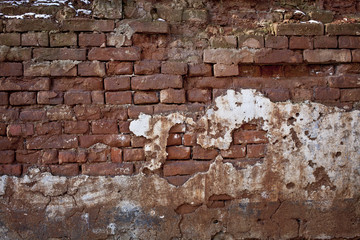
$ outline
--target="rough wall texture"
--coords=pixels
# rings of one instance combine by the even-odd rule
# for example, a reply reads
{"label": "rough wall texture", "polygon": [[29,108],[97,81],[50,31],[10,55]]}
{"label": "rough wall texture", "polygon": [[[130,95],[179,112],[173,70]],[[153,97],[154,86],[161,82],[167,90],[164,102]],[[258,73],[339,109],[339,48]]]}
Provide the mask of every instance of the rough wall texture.
{"label": "rough wall texture", "polygon": [[0,2],[0,239],[310,239],[360,239],[360,24],[359,20],[360,1],[275,0],[271,1],[137,0],[111,1],[104,0],[82,1],[21,0]]}

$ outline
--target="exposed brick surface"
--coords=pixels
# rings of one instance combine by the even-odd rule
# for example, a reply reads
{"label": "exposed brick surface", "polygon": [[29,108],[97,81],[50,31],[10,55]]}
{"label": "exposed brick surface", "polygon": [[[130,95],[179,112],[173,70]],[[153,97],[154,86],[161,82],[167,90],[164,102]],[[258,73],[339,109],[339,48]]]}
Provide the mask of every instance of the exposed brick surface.
{"label": "exposed brick surface", "polygon": [[140,60],[140,49],[133,47],[126,47],[122,48],[93,48],[89,51],[88,55],[88,59],[91,60],[98,60],[107,61],[112,60],[129,61],[133,61]]}

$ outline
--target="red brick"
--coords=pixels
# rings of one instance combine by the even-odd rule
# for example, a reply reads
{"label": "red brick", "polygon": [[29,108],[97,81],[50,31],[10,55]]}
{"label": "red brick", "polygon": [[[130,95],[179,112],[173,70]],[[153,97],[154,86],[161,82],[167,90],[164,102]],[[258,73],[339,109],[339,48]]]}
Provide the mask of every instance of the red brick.
{"label": "red brick", "polygon": [[185,133],[183,137],[183,144],[186,146],[195,146],[196,144],[196,134],[194,133]]}
{"label": "red brick", "polygon": [[57,150],[46,150],[42,152],[41,161],[41,163],[46,164],[54,164],[58,163],[58,154]]}
{"label": "red brick", "polygon": [[310,89],[292,89],[291,93],[292,97],[291,97],[293,101],[299,101],[312,100],[313,95],[313,91]]}
{"label": "red brick", "polygon": [[144,147],[147,142],[149,142],[149,140],[148,140],[144,137],[133,136],[131,140],[131,146],[134,147]]}
{"label": "red brick", "polygon": [[339,48],[360,48],[360,37],[352,36],[339,36],[339,40],[338,38],[339,44]]}
{"label": "red brick", "polygon": [[16,93],[11,93],[10,96],[9,101],[11,105],[27,105],[36,104],[36,93],[34,92],[14,92]]}
{"label": "red brick", "polygon": [[189,102],[204,102],[204,103],[212,101],[211,100],[211,90],[205,89],[192,89],[187,91],[187,97]]}
{"label": "red brick", "polygon": [[264,144],[260,144],[258,145],[247,145],[247,157],[252,158],[260,158],[265,156],[266,152],[266,145]]}
{"label": "red brick", "polygon": [[115,76],[113,77],[109,77],[104,79],[104,82],[105,90],[115,91],[118,90],[129,90],[130,88],[130,77],[124,76]]}
{"label": "red brick", "polygon": [[295,36],[291,36],[289,42],[289,48],[292,49],[313,49],[313,42],[312,38],[308,37],[306,37],[300,36],[302,37]]}
{"label": "red brick", "polygon": [[21,121],[41,121],[46,119],[46,114],[45,110],[39,109],[41,110],[36,109],[32,109],[30,110],[22,110],[19,117]]}
{"label": "red brick", "polygon": [[181,145],[182,143],[182,138],[180,134],[169,134],[167,141],[167,146]]}
{"label": "red brick", "polygon": [[5,175],[16,176],[20,176],[22,172],[22,170],[21,165],[0,165],[0,175]]}
{"label": "red brick", "polygon": [[62,104],[63,102],[63,94],[62,92],[50,91],[39,91],[37,95],[37,100],[38,104]]}
{"label": "red brick", "polygon": [[104,104],[105,102],[104,91],[92,91],[91,94],[92,103],[95,104]]}
{"label": "red brick", "polygon": [[0,121],[0,135],[4,135],[2,136],[6,135],[6,124],[5,123],[1,123]]}
{"label": "red brick", "polygon": [[195,146],[194,148],[193,146],[193,159],[209,160],[213,159],[218,155],[218,151],[215,149],[205,149],[199,146]]}
{"label": "red brick", "polygon": [[82,62],[79,64],[78,65],[78,74],[81,76],[96,76],[101,77],[105,76],[105,63],[96,61],[90,61],[92,62],[87,61],[89,62]]}
{"label": "red brick", "polygon": [[261,66],[261,75],[264,77],[272,77],[276,78],[283,77],[284,75],[284,71],[283,66],[279,65],[267,65],[265,66]]}
{"label": "red brick", "polygon": [[56,91],[79,90],[102,90],[103,88],[103,83],[102,78],[92,77],[75,77],[77,78],[69,77],[71,78],[65,77],[59,77],[61,78],[56,78],[52,80],[52,89]]}
{"label": "red brick", "polygon": [[7,150],[3,151],[0,151],[0,164],[8,164],[14,162],[15,158],[15,154],[13,150]]}
{"label": "red brick", "polygon": [[104,176],[125,175],[131,175],[133,172],[133,164],[131,163],[96,163],[92,164],[88,164],[82,165],[82,173],[86,175],[100,176]]}
{"label": "red brick", "polygon": [[171,184],[176,186],[180,186],[184,184],[191,176],[169,176],[164,178]]}
{"label": "red brick", "polygon": [[26,141],[26,145],[27,149],[45,149],[52,148],[59,149],[74,148],[78,147],[78,140],[76,136],[72,135],[42,135],[44,136],[39,136],[27,139]]}
{"label": "red brick", "polygon": [[157,21],[147,22],[149,21],[140,21],[136,20],[134,21],[129,21],[128,23],[134,32],[139,33],[157,34],[162,33],[168,33],[169,31],[168,23],[167,22]]}
{"label": "red brick", "polygon": [[189,159],[190,159],[191,149],[190,147],[176,146],[170,146],[172,147],[167,147],[167,152],[168,154],[167,159],[172,160]]}
{"label": "red brick", "polygon": [[310,76],[316,76],[320,77],[327,76],[332,76],[334,73],[334,66],[330,65],[308,65],[309,71]]}
{"label": "red brick", "polygon": [[92,163],[95,162],[106,162],[107,160],[110,156],[110,149],[108,148],[104,148],[100,147],[102,148],[91,148],[88,150],[87,157],[88,162]]}
{"label": "red brick", "polygon": [[90,92],[84,91],[71,90],[71,91],[66,92],[64,95],[64,103],[67,105],[86,104],[91,104],[91,97]]}
{"label": "red brick", "polygon": [[95,144],[100,143],[102,143],[111,147],[129,147],[131,138],[130,135],[122,134],[109,134],[105,135],[85,135],[79,136],[79,139],[80,147],[88,148]]}
{"label": "red brick", "polygon": [[234,76],[240,75],[239,74],[239,68],[237,64],[230,65],[220,64],[215,64],[214,67],[214,75],[217,77]]}
{"label": "red brick", "polygon": [[238,47],[240,48],[244,47],[253,48],[263,48],[264,46],[264,40],[263,36],[257,35],[239,35],[238,38]]}
{"label": "red brick", "polygon": [[9,97],[7,92],[0,92],[0,105],[8,105],[9,103]]}
{"label": "red brick", "polygon": [[37,78],[27,78],[7,77],[9,78],[4,78],[0,79],[0,90],[5,91],[18,91],[22,90],[29,91],[34,91],[49,90],[50,88],[50,79],[41,77]]}
{"label": "red brick", "polygon": [[11,46],[20,46],[20,34],[16,33],[0,33],[0,45]]}
{"label": "red brick", "polygon": [[106,64],[107,72],[108,75],[119,75],[132,74],[133,72],[133,63],[131,62],[125,62],[111,61]]}
{"label": "red brick", "polygon": [[[100,119],[101,115],[101,112],[99,107],[98,106],[90,105],[78,105],[74,107],[75,117],[76,115],[77,120],[93,120]],[[69,120],[71,120],[70,118]]]}
{"label": "red brick", "polygon": [[340,90],[336,88],[321,87],[317,87],[315,88],[314,89],[314,96],[316,100],[336,100],[340,98]]}
{"label": "red brick", "polygon": [[91,60],[101,60],[106,61],[110,60],[129,61],[135,61],[140,60],[140,49],[135,47],[124,47],[120,48],[93,48],[89,51],[88,55],[88,59]]}
{"label": "red brick", "polygon": [[230,64],[247,63],[252,63],[254,60],[254,53],[251,51],[247,49],[205,49],[204,51],[203,58],[205,63],[218,63],[232,65]]}
{"label": "red brick", "polygon": [[53,47],[72,46],[76,46],[77,44],[77,35],[74,33],[57,33],[51,34],[50,32],[50,46]]}
{"label": "red brick", "polygon": [[46,116],[49,120],[53,121],[64,120],[71,120],[75,118],[75,114],[74,113],[71,109],[71,107],[64,105],[54,105],[56,106],[48,107],[46,109]]}
{"label": "red brick", "polygon": [[168,88],[170,89],[167,89],[161,90],[160,95],[160,99],[161,103],[184,103],[186,102],[185,95],[185,90],[183,89],[179,89],[179,90]]}
{"label": "red brick", "polygon": [[326,24],[326,33],[330,35],[358,35],[358,34],[360,31],[360,24],[358,23],[344,23],[338,24],[340,23],[332,23],[334,24],[329,23],[331,24]]}
{"label": "red brick", "polygon": [[189,67],[189,76],[194,76],[192,77],[199,76],[212,76],[212,68],[210,64],[190,64]]}
{"label": "red brick", "polygon": [[170,128],[169,133],[184,133],[186,130],[186,125],[184,124],[175,124],[174,126]]}
{"label": "red brick", "polygon": [[105,94],[106,104],[131,104],[132,102],[132,93],[130,92],[106,92]]}
{"label": "red brick", "polygon": [[31,60],[31,48],[20,48],[16,47],[8,48],[7,50],[6,46],[3,50],[0,51],[0,61],[6,61],[10,62],[15,61],[24,61]]}
{"label": "red brick", "polygon": [[119,129],[121,133],[131,133],[130,128],[129,130],[130,122],[126,121],[120,121],[119,124]]}
{"label": "red brick", "polygon": [[100,34],[92,33],[80,33],[79,36],[79,46],[95,46],[99,47],[106,42],[105,34],[101,33]]}
{"label": "red brick", "polygon": [[360,87],[360,80],[358,75],[342,75],[338,76],[333,76],[329,77],[328,81],[329,87],[336,88],[356,88]]}
{"label": "red brick", "polygon": [[214,37],[210,37],[210,44],[211,48],[237,48],[237,37],[235,36],[221,36],[217,37],[213,36]]}
{"label": "red brick", "polygon": [[22,76],[23,74],[23,70],[22,65],[21,63],[5,62],[0,62],[0,77],[3,76]]}
{"label": "red brick", "polygon": [[276,35],[297,35],[302,36],[323,35],[324,33],[324,27],[322,23],[287,23],[283,24],[274,24],[274,28]]}
{"label": "red brick", "polygon": [[128,46],[132,46],[132,40],[128,38],[125,34],[121,34],[114,32],[116,33],[111,33],[107,34],[107,40],[106,42],[107,46],[114,46],[118,48],[121,47]]}
{"label": "red brick", "polygon": [[298,77],[309,76],[309,70],[307,65],[288,65],[284,66],[284,76],[287,77]]}
{"label": "red brick", "polygon": [[227,150],[222,150],[221,153],[222,157],[225,158],[242,158],[246,156],[246,146],[244,145],[233,145]]}
{"label": "red brick", "polygon": [[239,76],[242,77],[260,77],[261,75],[261,70],[260,66],[246,65],[240,65],[239,68]]}
{"label": "red brick", "polygon": [[4,137],[0,137],[0,150],[16,150],[23,149],[23,140],[22,138],[18,138],[12,137],[13,138]]}
{"label": "red brick", "polygon": [[183,84],[183,80],[181,76],[175,75],[154,74],[156,75],[146,76],[142,76],[132,77],[131,81],[131,85],[133,90],[157,90],[169,88],[182,88]]}
{"label": "red brick", "polygon": [[18,163],[22,163],[37,164],[41,159],[41,151],[35,151],[21,150],[17,150],[16,153],[16,160]]}
{"label": "red brick", "polygon": [[166,162],[164,165],[164,169],[163,171],[165,176],[187,175],[191,175],[194,174],[198,172],[204,172],[208,170],[211,163],[212,162],[204,161],[176,161],[172,162]]}
{"label": "red brick", "polygon": [[339,100],[346,102],[346,101],[355,102],[360,101],[360,88],[355,88],[357,89],[341,89],[341,99]]}
{"label": "red brick", "polygon": [[81,49],[61,48],[35,48],[33,51],[33,58],[37,60],[43,61],[44,60],[82,60],[82,61],[86,60],[86,49]]}
{"label": "red brick", "polygon": [[87,31],[91,32],[95,31],[104,32],[109,32],[114,30],[114,21],[112,20],[93,20],[89,19],[85,18],[87,19],[76,19],[64,20],[61,29],[65,31],[82,31],[80,32]]}
{"label": "red brick", "polygon": [[28,123],[24,124],[12,124],[8,125],[7,130],[7,135],[10,136],[21,136],[25,137],[29,136],[34,135],[34,127],[32,124]]}
{"label": "red brick", "polygon": [[50,20],[52,19],[15,19],[13,20],[7,20],[6,23],[6,30],[9,32],[20,32],[39,31],[45,31],[58,30],[59,26],[55,23]]}
{"label": "red brick", "polygon": [[44,47],[49,46],[49,37],[47,32],[31,32],[27,33],[23,33],[21,36],[21,45],[24,46],[35,46]]}
{"label": "red brick", "polygon": [[352,62],[360,62],[360,50],[358,49],[350,51],[352,52]]}
{"label": "red brick", "polygon": [[64,126],[64,132],[68,134],[84,134],[88,132],[89,128],[88,122],[86,121],[65,121]]}
{"label": "red brick", "polygon": [[71,61],[67,60],[57,60],[59,61],[47,62],[28,62],[24,63],[24,75],[29,77],[38,76],[76,76],[77,74],[77,69],[76,62]]}
{"label": "red brick", "polygon": [[265,46],[266,48],[281,49],[287,49],[288,47],[288,38],[285,36],[267,36],[265,39]]}
{"label": "red brick", "polygon": [[115,163],[121,163],[122,161],[122,149],[116,148],[111,148],[111,161]]}
{"label": "red brick", "polygon": [[48,122],[44,123],[40,123],[36,124],[36,133],[39,135],[45,135],[49,134],[56,135],[60,135],[62,132],[62,126],[60,122]]}
{"label": "red brick", "polygon": [[187,63],[179,62],[163,62],[161,65],[161,73],[164,74],[181,75],[186,75],[188,70],[188,68]]}
{"label": "red brick", "polygon": [[290,50],[285,49],[281,50],[265,49],[261,49],[256,53],[255,58],[255,63],[271,64],[284,63],[301,63],[303,60],[302,54],[298,52]]}
{"label": "red brick", "polygon": [[126,121],[128,119],[127,110],[125,107],[119,106],[121,107],[115,106],[107,106],[109,107],[105,107],[101,108],[101,113],[103,114],[103,118],[108,119],[114,119],[122,121]]}
{"label": "red brick", "polygon": [[351,51],[347,49],[321,49],[318,49],[314,50],[306,50],[303,52],[304,56],[304,60],[309,63],[320,63],[341,62],[351,62]]}
{"label": "red brick", "polygon": [[163,104],[158,104],[154,106],[154,114],[167,114],[177,112],[186,112],[190,111],[189,109],[189,105],[179,105],[171,104],[173,105]]}
{"label": "red brick", "polygon": [[316,36],[314,39],[314,47],[317,48],[337,48],[337,37],[333,36]]}
{"label": "red brick", "polygon": [[140,114],[141,113],[152,115],[154,112],[153,106],[131,106],[130,108],[129,106],[128,112],[129,118],[134,119],[138,118],[138,117]]}
{"label": "red brick", "polygon": [[266,88],[268,89],[264,89],[264,93],[266,97],[268,97],[271,101],[276,102],[281,102],[286,101],[290,99],[290,93],[288,89],[284,89],[276,88],[277,89],[270,88]]}
{"label": "red brick", "polygon": [[93,121],[91,125],[93,135],[94,134],[105,134],[118,133],[118,128],[117,121],[115,120],[96,120],[98,121]]}
{"label": "red brick", "polygon": [[143,149],[142,148],[140,149],[123,149],[123,157],[124,161],[144,161],[145,159],[145,153]]}
{"label": "red brick", "polygon": [[134,68],[135,74],[142,75],[146,75],[160,73],[160,63],[159,61],[151,60],[146,60],[144,61],[136,62],[134,66]]}
{"label": "red brick", "polygon": [[50,165],[50,170],[53,175],[64,176],[75,176],[79,175],[79,168],[78,164],[67,164],[65,165]]}
{"label": "red brick", "polygon": [[235,131],[234,134],[234,144],[240,144],[259,143],[268,143],[268,140],[266,136],[266,132],[264,131],[245,131],[239,130],[241,131]]}
{"label": "red brick", "polygon": [[155,92],[135,92],[134,95],[134,104],[148,104],[157,103],[159,102],[159,98],[157,93]]}

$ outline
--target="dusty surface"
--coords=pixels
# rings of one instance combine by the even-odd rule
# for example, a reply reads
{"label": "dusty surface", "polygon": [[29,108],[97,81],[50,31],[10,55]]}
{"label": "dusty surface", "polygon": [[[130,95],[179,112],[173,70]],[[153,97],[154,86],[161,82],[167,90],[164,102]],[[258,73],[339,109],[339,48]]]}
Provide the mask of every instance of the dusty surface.
{"label": "dusty surface", "polygon": [[166,151],[160,139],[166,139],[171,126],[184,121],[198,129],[204,129],[196,141],[204,147],[227,148],[231,142],[228,134],[245,122],[257,119],[263,122],[262,128],[268,131],[269,144],[264,161],[239,170],[229,163],[223,163],[221,156],[217,157],[207,172],[196,174],[180,187],[173,186],[157,174],[138,174],[134,176],[99,177],[79,176],[69,178],[54,176],[35,168],[22,178],[2,176],[0,183],[1,207],[0,223],[2,239],[46,239],[50,238],[69,239],[234,239],[248,238],[271,239],[305,238],[324,239],[340,237],[355,238],[360,236],[360,213],[359,188],[360,176],[359,111],[348,112],[314,103],[273,103],[253,90],[243,90],[239,92],[228,90],[226,95],[216,98],[216,105],[207,109],[206,114],[196,122],[191,118],[179,113],[165,116],[142,116],[129,127],[135,134],[144,136],[152,140],[146,147],[148,157],[152,158],[147,168],[154,170],[161,167],[166,158]]}

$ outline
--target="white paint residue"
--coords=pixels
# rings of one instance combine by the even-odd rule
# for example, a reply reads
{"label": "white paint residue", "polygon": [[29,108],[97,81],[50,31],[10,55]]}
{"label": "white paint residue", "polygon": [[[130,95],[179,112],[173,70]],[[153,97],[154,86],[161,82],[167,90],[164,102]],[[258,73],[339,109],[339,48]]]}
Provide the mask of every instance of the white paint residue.
{"label": "white paint residue", "polygon": [[5,193],[7,184],[8,176],[4,175],[0,177],[0,196],[4,195]]}
{"label": "white paint residue", "polygon": [[130,122],[130,131],[132,131],[135,135],[147,137],[147,133],[150,129],[150,121],[151,117],[152,116],[141,113],[140,114],[138,120]]}

